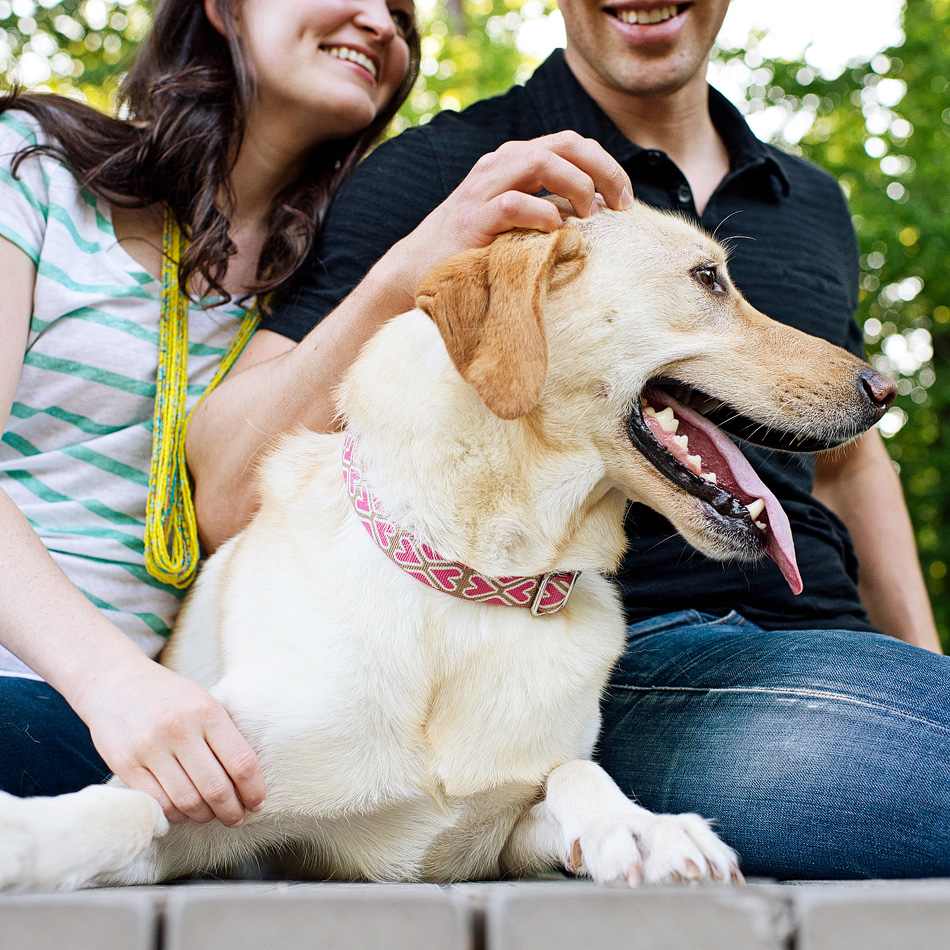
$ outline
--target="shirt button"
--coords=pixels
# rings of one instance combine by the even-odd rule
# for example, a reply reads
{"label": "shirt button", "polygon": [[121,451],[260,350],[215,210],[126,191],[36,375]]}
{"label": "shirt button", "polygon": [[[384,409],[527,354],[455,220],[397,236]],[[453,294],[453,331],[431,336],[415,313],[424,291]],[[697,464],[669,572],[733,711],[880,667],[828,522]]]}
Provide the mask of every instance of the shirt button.
{"label": "shirt button", "polygon": [[645,161],[651,166],[656,166],[662,157],[662,153],[657,150],[647,150],[645,153]]}
{"label": "shirt button", "polygon": [[677,200],[682,204],[686,204],[690,202],[692,197],[690,187],[685,184],[681,184],[677,190],[676,195]]}

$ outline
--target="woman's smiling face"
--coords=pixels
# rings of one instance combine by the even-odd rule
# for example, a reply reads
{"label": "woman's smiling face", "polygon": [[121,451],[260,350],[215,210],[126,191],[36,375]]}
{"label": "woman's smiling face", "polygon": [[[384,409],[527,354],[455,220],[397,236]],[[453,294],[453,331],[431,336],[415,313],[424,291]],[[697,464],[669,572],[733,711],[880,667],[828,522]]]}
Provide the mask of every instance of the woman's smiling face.
{"label": "woman's smiling face", "polygon": [[392,98],[405,79],[410,60],[408,35],[414,28],[413,0],[239,0],[235,10],[235,25],[256,84],[258,113],[267,119],[290,123],[315,143],[349,137],[365,129]]}

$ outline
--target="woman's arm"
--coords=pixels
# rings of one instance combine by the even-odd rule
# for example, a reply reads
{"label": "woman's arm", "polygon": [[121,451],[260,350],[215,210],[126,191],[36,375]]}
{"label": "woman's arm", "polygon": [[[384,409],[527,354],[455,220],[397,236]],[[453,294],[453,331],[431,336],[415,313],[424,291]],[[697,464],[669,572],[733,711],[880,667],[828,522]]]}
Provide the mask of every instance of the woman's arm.
{"label": "woman's arm", "polygon": [[[412,231],[385,253],[351,294],[298,344],[278,334],[261,331],[253,338],[227,380],[199,406],[188,428],[187,459],[195,485],[195,501],[203,544],[210,551],[241,529],[256,509],[254,462],[262,448],[276,435],[299,423],[315,431],[330,431],[336,426],[334,390],[364,344],[384,322],[414,306],[414,292],[420,280],[433,265],[457,252],[486,246],[500,233],[517,227],[551,232],[561,225],[561,215],[552,203],[536,195],[543,190],[569,200],[579,217],[592,213],[598,191],[610,208],[628,208],[633,201],[628,177],[601,145],[569,131],[533,140],[508,143],[481,158],[461,184]],[[374,194],[371,201],[378,205],[384,198]],[[385,209],[373,208],[373,214],[385,214]]]}
{"label": "woman's arm", "polygon": [[[10,497],[0,489],[0,638],[5,646],[56,688],[89,727],[95,746],[107,764],[126,784],[155,796],[171,820],[219,818],[228,825],[240,822],[246,807],[257,807],[264,798],[263,780],[256,758],[222,706],[197,684],[154,663],[66,578]],[[6,427],[27,342],[36,269],[27,254],[0,237],[0,271],[4,293],[0,294],[0,427]]]}

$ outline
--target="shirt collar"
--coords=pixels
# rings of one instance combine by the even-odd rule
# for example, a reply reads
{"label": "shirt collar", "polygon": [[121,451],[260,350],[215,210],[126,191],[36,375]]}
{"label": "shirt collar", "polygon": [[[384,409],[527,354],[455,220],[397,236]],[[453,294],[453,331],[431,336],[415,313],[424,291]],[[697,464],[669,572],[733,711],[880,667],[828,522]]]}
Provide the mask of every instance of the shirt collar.
{"label": "shirt collar", "polygon": [[[583,88],[566,63],[563,50],[558,49],[539,67],[525,88],[537,112],[543,134],[570,129],[597,141],[623,166],[634,160],[646,151],[625,137]],[[781,196],[788,196],[789,181],[781,162],[780,154],[756,137],[737,108],[717,90],[709,86],[709,107],[712,120],[727,149],[730,159],[730,177],[749,172],[759,171],[769,175]]]}

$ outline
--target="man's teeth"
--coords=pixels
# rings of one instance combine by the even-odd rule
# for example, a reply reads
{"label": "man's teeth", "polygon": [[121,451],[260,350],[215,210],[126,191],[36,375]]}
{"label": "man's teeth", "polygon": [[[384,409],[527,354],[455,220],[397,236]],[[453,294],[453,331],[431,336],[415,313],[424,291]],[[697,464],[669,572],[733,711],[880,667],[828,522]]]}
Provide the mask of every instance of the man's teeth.
{"label": "man's teeth", "polygon": [[677,5],[673,4],[667,6],[650,10],[628,10],[616,11],[617,18],[626,23],[633,23],[641,25],[648,25],[666,21],[677,15]]}
{"label": "man's teeth", "polygon": [[376,79],[377,75],[377,68],[374,62],[367,56],[355,50],[348,47],[337,46],[324,49],[327,53],[335,58],[351,61],[363,67]]}

